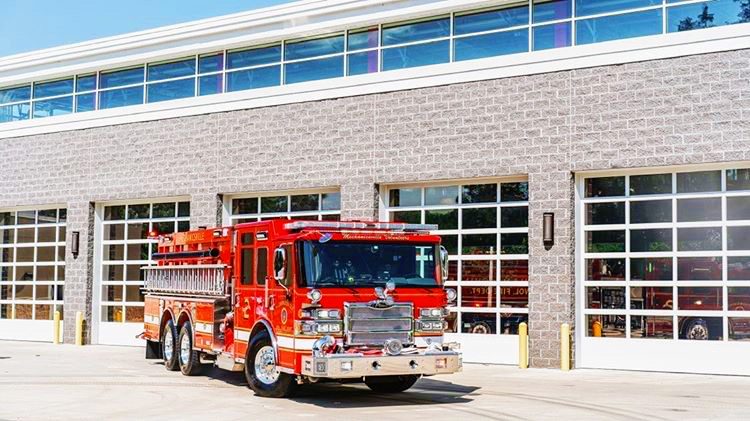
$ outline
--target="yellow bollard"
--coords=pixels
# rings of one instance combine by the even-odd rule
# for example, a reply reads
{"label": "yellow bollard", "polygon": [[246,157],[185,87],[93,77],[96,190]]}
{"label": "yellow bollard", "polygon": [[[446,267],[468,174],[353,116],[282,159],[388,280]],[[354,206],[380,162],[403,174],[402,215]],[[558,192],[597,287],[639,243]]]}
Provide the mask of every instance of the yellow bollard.
{"label": "yellow bollard", "polygon": [[54,313],[53,324],[53,344],[59,344],[60,342],[60,315],[61,317],[60,311],[55,311]]}
{"label": "yellow bollard", "polygon": [[77,311],[79,312],[76,312],[76,321],[75,340],[75,344],[80,346],[83,345],[83,314],[81,311]]}
{"label": "yellow bollard", "polygon": [[561,326],[561,352],[560,356],[561,358],[561,370],[566,371],[570,371],[570,327],[568,323],[563,323]]}
{"label": "yellow bollard", "polygon": [[518,327],[519,339],[519,368],[524,369],[528,368],[528,330],[527,323],[521,322]]}
{"label": "yellow bollard", "polygon": [[602,326],[601,321],[597,320],[593,322],[592,327],[592,336],[595,337],[601,337],[602,335]]}

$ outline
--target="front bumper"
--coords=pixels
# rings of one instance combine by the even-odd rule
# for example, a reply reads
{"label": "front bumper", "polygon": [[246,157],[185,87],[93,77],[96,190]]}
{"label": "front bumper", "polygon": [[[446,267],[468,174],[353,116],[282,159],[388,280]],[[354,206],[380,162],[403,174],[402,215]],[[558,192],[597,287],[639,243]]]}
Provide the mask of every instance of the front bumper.
{"label": "front bumper", "polygon": [[452,351],[431,351],[423,353],[393,356],[385,355],[374,356],[358,354],[330,354],[323,356],[303,356],[302,361],[302,375],[313,377],[339,379],[394,375],[425,375],[448,374],[460,371],[462,367],[462,361],[459,353]]}

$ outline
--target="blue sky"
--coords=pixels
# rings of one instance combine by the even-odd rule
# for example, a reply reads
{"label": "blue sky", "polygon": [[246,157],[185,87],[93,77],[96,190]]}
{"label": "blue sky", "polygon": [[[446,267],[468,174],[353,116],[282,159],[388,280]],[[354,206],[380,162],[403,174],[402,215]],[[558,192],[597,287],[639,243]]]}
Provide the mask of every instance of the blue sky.
{"label": "blue sky", "polygon": [[0,7],[1,24],[0,31],[0,57],[35,50],[172,24],[244,11],[290,2],[290,0],[130,0],[122,1],[100,0],[2,0]]}

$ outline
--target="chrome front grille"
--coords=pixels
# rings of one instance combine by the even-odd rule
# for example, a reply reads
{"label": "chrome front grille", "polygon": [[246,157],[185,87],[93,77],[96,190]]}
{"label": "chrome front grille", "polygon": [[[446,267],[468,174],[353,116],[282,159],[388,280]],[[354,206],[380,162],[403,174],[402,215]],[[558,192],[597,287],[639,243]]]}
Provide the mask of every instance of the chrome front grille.
{"label": "chrome front grille", "polygon": [[389,339],[397,339],[405,345],[413,343],[413,305],[396,303],[389,307],[379,308],[366,303],[345,303],[345,330],[347,338],[347,345],[368,346],[381,346]]}

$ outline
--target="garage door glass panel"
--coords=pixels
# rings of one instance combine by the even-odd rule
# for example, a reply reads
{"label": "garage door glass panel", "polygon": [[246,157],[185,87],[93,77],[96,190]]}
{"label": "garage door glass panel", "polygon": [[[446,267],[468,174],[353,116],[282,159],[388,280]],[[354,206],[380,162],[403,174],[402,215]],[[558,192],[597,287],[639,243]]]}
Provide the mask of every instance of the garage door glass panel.
{"label": "garage door glass panel", "polygon": [[592,231],[588,232],[586,237],[587,251],[593,253],[621,252],[625,252],[625,231],[615,230],[617,231]]}
{"label": "garage door glass panel", "polygon": [[586,205],[586,223],[590,225],[613,224],[620,224],[624,223],[625,217],[625,208],[623,202],[615,202],[613,203],[594,203]]}
{"label": "garage door glass panel", "polygon": [[648,229],[644,230],[631,230],[630,235],[630,252],[663,252],[672,250],[672,229]]}
{"label": "garage door glass panel", "polygon": [[728,170],[726,173],[726,185],[727,191],[750,190],[750,169],[735,169],[733,170]]}
{"label": "garage door glass panel", "polygon": [[681,199],[677,200],[677,208],[678,222],[691,222],[714,221],[721,221],[721,198],[700,198],[698,199]]}
{"label": "garage door glass panel", "polygon": [[[670,222],[672,221],[672,200],[641,200],[630,202],[630,222],[634,224],[659,223]],[[620,223],[624,223],[624,216],[623,219]]]}
{"label": "garage door glass panel", "polygon": [[[227,206],[231,214],[229,223],[236,224],[236,223],[278,218],[287,219],[314,220],[340,220],[341,198],[339,191],[325,191],[323,192],[316,192],[285,195],[238,197],[231,198]],[[405,219],[414,218],[407,214],[401,216]],[[401,222],[411,222],[405,220]]]}
{"label": "garage door glass panel", "polygon": [[[442,229],[458,229],[458,209],[451,209],[449,210],[425,210],[425,223],[438,225]],[[419,210],[413,213],[417,216],[414,223],[419,223]]]}
{"label": "garage door glass panel", "polygon": [[666,258],[630,258],[630,279],[636,281],[673,281],[673,259],[670,257]]}
{"label": "garage door glass panel", "polygon": [[585,197],[598,197],[621,196],[625,196],[625,177],[603,177],[599,178],[595,178],[587,179],[586,182]]}
{"label": "garage door glass panel", "polygon": [[528,184],[524,181],[494,182],[413,186],[397,186],[386,190],[387,204],[385,211],[389,220],[437,224],[439,229],[433,233],[441,236],[443,245],[449,252],[449,275],[446,285],[456,289],[460,295],[455,308],[450,309],[456,320],[446,331],[478,335],[517,334],[519,323],[527,320],[529,267],[528,262]]}
{"label": "garage door glass panel", "polygon": [[638,175],[630,176],[630,195],[632,196],[658,194],[668,194],[672,193],[672,174],[651,174],[649,175]]}
{"label": "garage door glass panel", "polygon": [[744,196],[740,197],[727,197],[727,220],[750,220],[750,196]]}
{"label": "garage door glass panel", "polygon": [[59,230],[66,224],[66,213],[57,208],[0,212],[0,304],[5,310],[0,317],[5,319],[50,320],[55,311],[62,311],[62,294],[54,294],[57,287],[61,292],[64,284],[65,244],[64,230]]}
{"label": "garage door glass panel", "polygon": [[670,316],[665,317],[661,316],[631,316],[631,338],[645,338],[668,339],[673,339],[673,318]]}
{"label": "garage door glass panel", "polygon": [[100,318],[101,322],[126,323],[143,323],[143,296],[140,290],[143,286],[144,277],[140,267],[154,264],[151,257],[156,250],[156,239],[150,238],[148,233],[168,234],[189,230],[189,202],[162,202],[104,206],[102,214],[101,268],[99,272],[100,282]]}
{"label": "garage door glass panel", "polygon": [[736,281],[741,280],[750,281],[750,257],[728,257],[728,279],[731,281]]}
{"label": "garage door glass panel", "polygon": [[[580,220],[585,247],[581,269],[585,275],[580,293],[584,295],[583,313],[587,324],[587,336],[645,338],[664,340],[739,340],[742,336],[734,331],[745,329],[742,318],[731,312],[750,311],[750,201],[750,170],[743,168],[584,178],[580,185],[583,195]],[[614,296],[624,291],[625,307],[615,301]],[[628,210],[622,219],[616,211],[622,202]],[[621,187],[625,188],[625,196],[621,196]]]}
{"label": "garage door glass panel", "polygon": [[721,185],[722,171],[702,171],[698,172],[677,173],[677,193],[688,193],[711,192],[721,191]]}
{"label": "garage door glass panel", "polygon": [[591,337],[626,338],[626,318],[625,314],[607,314],[605,315],[590,315],[586,316],[587,328],[587,336]]}
{"label": "garage door glass panel", "polygon": [[594,281],[616,281],[625,280],[625,259],[587,259],[587,280]]}

